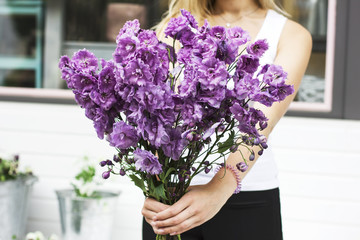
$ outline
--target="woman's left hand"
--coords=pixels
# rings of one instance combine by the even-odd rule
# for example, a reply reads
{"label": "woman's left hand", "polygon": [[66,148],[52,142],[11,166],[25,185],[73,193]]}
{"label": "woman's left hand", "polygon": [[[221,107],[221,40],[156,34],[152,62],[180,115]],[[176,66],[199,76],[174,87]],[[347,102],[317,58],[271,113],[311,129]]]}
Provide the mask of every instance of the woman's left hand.
{"label": "woman's left hand", "polygon": [[[227,175],[220,180],[216,179],[205,185],[201,185],[191,186],[186,194],[177,202],[168,208],[158,213],[153,217],[152,226],[156,234],[164,235],[168,234],[175,235],[180,234],[202,224],[212,218],[221,209],[233,192],[236,186],[236,181],[232,174],[225,174]],[[224,182],[228,182],[229,184],[222,185]]]}

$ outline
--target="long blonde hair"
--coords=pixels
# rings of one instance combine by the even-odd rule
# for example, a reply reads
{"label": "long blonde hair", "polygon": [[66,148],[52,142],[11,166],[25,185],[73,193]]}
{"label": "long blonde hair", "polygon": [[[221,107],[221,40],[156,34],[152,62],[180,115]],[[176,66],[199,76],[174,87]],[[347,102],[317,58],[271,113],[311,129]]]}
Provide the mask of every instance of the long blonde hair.
{"label": "long blonde hair", "polygon": [[[158,35],[163,32],[167,24],[171,18],[176,17],[180,14],[180,9],[185,9],[191,12],[195,17],[197,21],[201,24],[203,24],[204,20],[208,18],[213,14],[214,10],[215,0],[169,0],[169,6],[168,10],[164,15],[162,19],[159,24],[154,27]],[[273,1],[275,0],[255,0],[256,4],[263,9],[272,9],[288,17],[288,14]]]}

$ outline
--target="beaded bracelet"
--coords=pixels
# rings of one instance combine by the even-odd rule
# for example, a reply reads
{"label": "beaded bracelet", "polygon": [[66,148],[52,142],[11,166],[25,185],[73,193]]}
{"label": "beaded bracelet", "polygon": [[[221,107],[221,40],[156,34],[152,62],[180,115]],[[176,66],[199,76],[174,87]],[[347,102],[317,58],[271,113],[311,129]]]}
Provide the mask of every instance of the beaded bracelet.
{"label": "beaded bracelet", "polygon": [[233,166],[226,164],[224,167],[223,163],[220,167],[219,165],[215,171],[215,175],[220,169],[225,168],[225,171],[228,170],[232,172],[235,178],[236,178],[237,186],[233,194],[238,194],[240,192],[241,188],[241,179],[239,174]]}

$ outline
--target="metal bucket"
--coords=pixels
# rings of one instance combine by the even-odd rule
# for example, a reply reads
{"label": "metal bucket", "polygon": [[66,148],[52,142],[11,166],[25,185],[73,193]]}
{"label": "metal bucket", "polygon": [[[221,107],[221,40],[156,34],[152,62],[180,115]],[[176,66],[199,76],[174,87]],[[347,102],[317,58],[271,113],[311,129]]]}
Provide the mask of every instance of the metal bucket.
{"label": "metal bucket", "polygon": [[11,240],[14,234],[18,239],[24,239],[26,227],[28,210],[29,201],[28,201],[32,186],[38,178],[34,176],[27,176],[25,177],[19,177],[15,180],[9,180],[4,182],[0,182],[0,240]]}
{"label": "metal bucket", "polygon": [[98,192],[101,198],[82,198],[76,196],[73,190],[61,190],[56,192],[58,198],[60,214],[62,233],[63,240],[110,240],[112,231],[117,200],[119,193],[103,192]]}

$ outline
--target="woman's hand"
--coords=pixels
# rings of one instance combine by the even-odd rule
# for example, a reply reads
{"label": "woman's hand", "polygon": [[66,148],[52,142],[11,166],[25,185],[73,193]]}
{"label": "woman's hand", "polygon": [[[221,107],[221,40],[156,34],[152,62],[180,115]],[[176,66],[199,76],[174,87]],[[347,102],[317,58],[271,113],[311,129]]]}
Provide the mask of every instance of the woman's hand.
{"label": "woman's hand", "polygon": [[159,202],[152,198],[147,198],[144,203],[142,210],[142,214],[147,222],[151,225],[152,225],[153,221],[152,219],[154,218],[156,214],[160,212],[165,210],[171,206]]}
{"label": "woman's hand", "polygon": [[160,203],[155,200],[146,199],[142,212],[147,222],[152,225],[153,229],[156,234],[164,235],[169,234],[173,235],[180,234],[202,224],[212,218],[221,208],[232,194],[236,186],[236,180],[231,173],[223,175],[220,170],[217,175],[215,175],[211,182],[205,185],[191,186],[186,194],[177,202],[174,205],[170,206]]}

